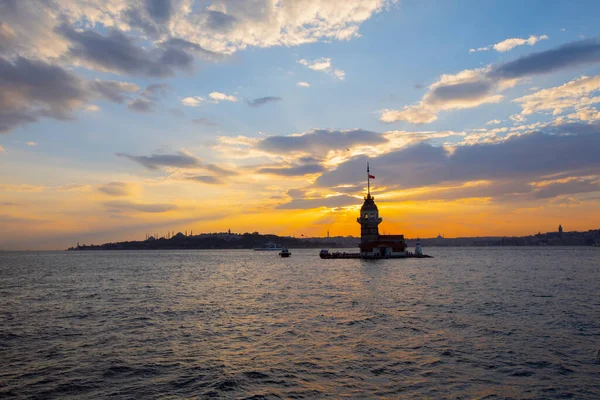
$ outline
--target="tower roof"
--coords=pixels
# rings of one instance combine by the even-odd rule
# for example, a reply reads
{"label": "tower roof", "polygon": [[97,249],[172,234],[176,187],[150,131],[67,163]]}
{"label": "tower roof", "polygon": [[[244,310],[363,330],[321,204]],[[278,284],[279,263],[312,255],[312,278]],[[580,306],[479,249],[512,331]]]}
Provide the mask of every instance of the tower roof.
{"label": "tower roof", "polygon": [[374,201],[374,197],[370,196],[370,193],[365,199],[365,200],[361,208],[361,212],[364,211],[378,211],[378,209]]}

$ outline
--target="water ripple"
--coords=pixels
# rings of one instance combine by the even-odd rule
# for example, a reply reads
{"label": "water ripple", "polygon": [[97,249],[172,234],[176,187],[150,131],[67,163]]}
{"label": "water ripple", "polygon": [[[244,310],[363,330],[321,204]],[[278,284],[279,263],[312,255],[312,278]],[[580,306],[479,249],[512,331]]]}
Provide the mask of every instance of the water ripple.
{"label": "water ripple", "polygon": [[314,250],[294,250],[294,257],[280,260],[276,255],[243,251],[70,252],[0,253],[0,397],[20,399],[173,398],[294,399],[333,398],[562,399],[600,399],[600,250],[577,248],[450,248],[427,250],[435,259],[368,262],[357,260],[320,260]]}

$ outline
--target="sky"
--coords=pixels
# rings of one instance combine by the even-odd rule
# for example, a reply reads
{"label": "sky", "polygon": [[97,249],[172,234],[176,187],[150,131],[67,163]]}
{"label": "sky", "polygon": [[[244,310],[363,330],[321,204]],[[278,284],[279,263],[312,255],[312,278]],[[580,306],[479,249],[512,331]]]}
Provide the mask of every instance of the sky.
{"label": "sky", "polygon": [[71,245],[145,239],[146,234],[163,235],[169,232],[259,232],[293,236],[360,235],[356,218],[366,192],[366,162],[371,166],[371,186],[383,220],[379,231],[415,237],[505,236],[555,231],[560,223],[566,231],[600,229],[600,3],[596,1],[288,0],[4,0],[0,2],[0,249],[63,249]]}

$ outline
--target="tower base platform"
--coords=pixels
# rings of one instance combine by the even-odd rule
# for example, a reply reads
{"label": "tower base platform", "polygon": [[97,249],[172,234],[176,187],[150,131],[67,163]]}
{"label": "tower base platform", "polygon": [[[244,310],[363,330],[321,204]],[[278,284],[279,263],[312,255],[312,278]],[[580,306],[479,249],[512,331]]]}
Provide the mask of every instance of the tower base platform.
{"label": "tower base platform", "polygon": [[323,250],[319,254],[321,259],[375,259],[410,258],[434,258],[431,256],[423,254],[407,253],[403,255],[387,255],[383,256],[371,255],[362,255],[359,253],[335,252],[330,252]]}

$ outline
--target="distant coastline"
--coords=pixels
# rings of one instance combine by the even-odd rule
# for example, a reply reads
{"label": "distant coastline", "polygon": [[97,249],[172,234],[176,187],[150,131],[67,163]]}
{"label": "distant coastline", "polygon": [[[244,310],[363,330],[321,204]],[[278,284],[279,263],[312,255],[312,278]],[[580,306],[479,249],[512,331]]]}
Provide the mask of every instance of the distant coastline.
{"label": "distant coastline", "polygon": [[237,234],[229,233],[207,233],[196,235],[186,235],[179,233],[169,238],[165,237],[157,238],[151,237],[142,241],[132,241],[109,243],[98,245],[79,245],[69,248],[70,251],[85,250],[170,250],[193,249],[250,249],[263,247],[268,243],[275,243],[288,248],[318,248],[323,246],[332,248],[353,247],[358,245],[359,239],[350,237],[343,240],[332,238],[325,240],[321,238],[298,238],[268,234],[250,233]]}
{"label": "distant coastline", "polygon": [[[238,234],[229,232],[223,233],[205,233],[197,235],[186,235],[179,233],[170,237],[162,237],[157,239],[153,237],[140,241],[131,241],[108,243],[97,245],[78,244],[67,249],[71,251],[88,250],[170,250],[193,249],[251,249],[263,246],[270,242],[279,244],[284,247],[293,248],[350,248],[357,247],[360,242],[360,238],[350,236],[299,238],[269,234],[249,233]],[[413,246],[418,239],[423,246],[453,246],[460,247],[483,246],[600,246],[600,228],[595,230],[566,232],[550,232],[518,237],[468,237],[446,238],[439,236],[435,238],[406,239],[409,246]]]}

